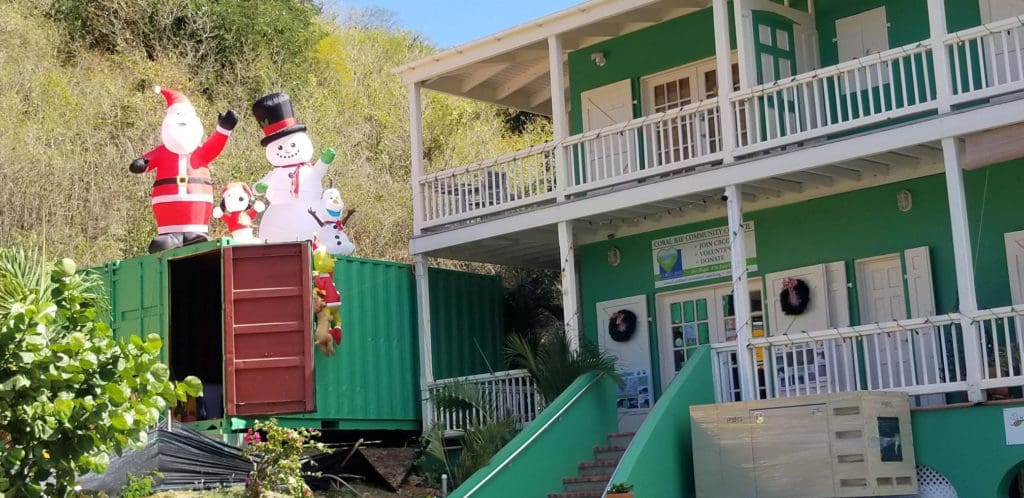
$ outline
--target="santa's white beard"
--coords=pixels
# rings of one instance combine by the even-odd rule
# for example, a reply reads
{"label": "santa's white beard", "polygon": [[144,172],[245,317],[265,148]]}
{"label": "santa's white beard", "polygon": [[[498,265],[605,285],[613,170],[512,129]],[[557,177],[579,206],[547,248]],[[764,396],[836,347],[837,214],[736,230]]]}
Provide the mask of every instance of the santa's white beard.
{"label": "santa's white beard", "polygon": [[165,119],[162,125],[161,132],[161,138],[165,147],[172,152],[178,154],[189,154],[195,151],[200,145],[202,141],[204,131],[201,123],[196,116],[195,120],[189,119],[184,121],[185,125],[181,125],[182,121],[178,119]]}

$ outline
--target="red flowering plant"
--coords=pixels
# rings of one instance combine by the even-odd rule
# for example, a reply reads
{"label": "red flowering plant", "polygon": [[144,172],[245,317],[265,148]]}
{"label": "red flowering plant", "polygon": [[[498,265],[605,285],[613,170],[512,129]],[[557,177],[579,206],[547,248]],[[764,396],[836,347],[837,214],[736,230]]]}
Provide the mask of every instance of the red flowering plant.
{"label": "red flowering plant", "polygon": [[301,459],[303,455],[327,452],[326,446],[314,440],[320,433],[311,429],[292,429],[279,426],[274,418],[266,422],[255,421],[253,427],[247,431],[244,437],[245,447],[242,454],[253,463],[253,469],[247,477],[244,498],[258,498],[264,495],[264,491],[283,491],[285,487],[291,496],[299,498],[312,497],[312,492],[305,483],[301,467]]}

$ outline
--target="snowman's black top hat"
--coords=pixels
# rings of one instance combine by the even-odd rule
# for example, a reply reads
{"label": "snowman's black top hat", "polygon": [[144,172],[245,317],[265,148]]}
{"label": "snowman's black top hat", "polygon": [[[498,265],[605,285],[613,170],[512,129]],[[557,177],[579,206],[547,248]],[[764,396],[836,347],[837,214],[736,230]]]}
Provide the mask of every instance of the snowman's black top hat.
{"label": "snowman's black top hat", "polygon": [[272,93],[257,100],[252,107],[253,115],[261,126],[265,135],[260,144],[265,147],[274,140],[293,133],[306,132],[307,126],[297,123],[293,113],[292,104],[289,95],[282,93]]}

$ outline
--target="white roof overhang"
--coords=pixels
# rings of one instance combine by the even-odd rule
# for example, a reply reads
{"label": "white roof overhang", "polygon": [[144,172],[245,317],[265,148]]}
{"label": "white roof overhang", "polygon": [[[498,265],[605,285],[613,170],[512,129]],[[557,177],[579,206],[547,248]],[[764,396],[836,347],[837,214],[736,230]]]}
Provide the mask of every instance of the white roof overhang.
{"label": "white roof overhang", "polygon": [[668,20],[709,6],[712,0],[592,0],[466,44],[443,51],[395,69],[405,84],[420,83],[423,88],[549,116],[551,112],[551,95],[547,39],[551,36],[559,36],[562,43],[562,63],[566,65],[566,55],[570,52]]}

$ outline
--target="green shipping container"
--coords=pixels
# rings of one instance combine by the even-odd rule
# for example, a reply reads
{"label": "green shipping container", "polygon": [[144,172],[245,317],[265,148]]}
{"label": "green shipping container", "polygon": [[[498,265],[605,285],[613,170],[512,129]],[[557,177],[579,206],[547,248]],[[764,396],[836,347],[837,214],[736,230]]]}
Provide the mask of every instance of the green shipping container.
{"label": "green shipping container", "polygon": [[[297,268],[263,254],[275,245],[233,246],[217,241],[114,262],[95,269],[108,285],[111,306],[110,319],[116,337],[159,333],[164,340],[163,360],[168,362],[175,376],[200,375],[211,402],[223,395],[227,412],[224,431],[246,429],[254,418],[273,413],[285,425],[348,430],[420,430],[419,348],[414,275],[410,265],[356,258],[341,258],[336,261],[334,280],[342,296],[341,316],[344,339],[330,359],[311,346],[310,311],[302,305],[298,281],[305,287],[308,277],[297,279],[300,270],[275,271],[278,267]],[[500,355],[503,333],[503,291],[498,277],[431,268],[431,299],[435,377],[442,378],[502,370]],[[294,337],[283,329],[301,329],[301,349],[308,351],[312,365],[305,385],[297,368],[289,376],[268,367],[288,351],[295,364],[303,362]],[[265,310],[285,309],[295,317],[265,317]],[[223,416],[219,407],[211,409],[211,419]],[[299,403],[303,394],[313,399],[306,406]],[[289,341],[287,347],[274,341]],[[290,400],[291,405],[273,404]]]}

